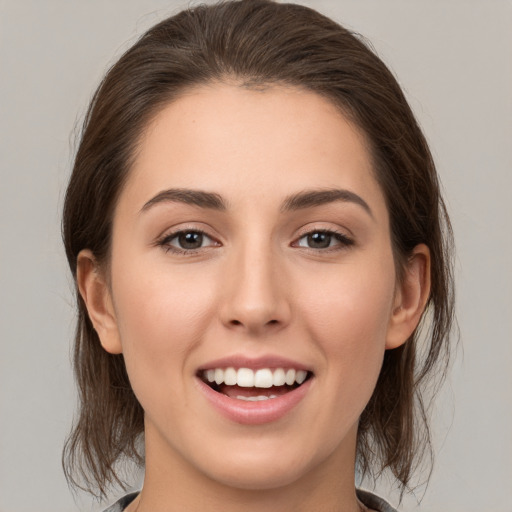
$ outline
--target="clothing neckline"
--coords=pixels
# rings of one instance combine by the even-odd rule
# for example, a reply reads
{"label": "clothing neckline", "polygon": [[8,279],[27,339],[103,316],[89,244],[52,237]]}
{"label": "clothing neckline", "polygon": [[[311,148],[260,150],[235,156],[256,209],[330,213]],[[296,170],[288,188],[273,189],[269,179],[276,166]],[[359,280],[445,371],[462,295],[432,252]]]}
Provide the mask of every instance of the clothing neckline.
{"label": "clothing neckline", "polygon": [[[366,506],[377,512],[399,512],[394,508],[385,500],[371,492],[361,489],[356,489],[356,493],[359,500]],[[139,495],[140,491],[138,491],[126,495],[119,500],[104,512],[123,512],[135,499]]]}

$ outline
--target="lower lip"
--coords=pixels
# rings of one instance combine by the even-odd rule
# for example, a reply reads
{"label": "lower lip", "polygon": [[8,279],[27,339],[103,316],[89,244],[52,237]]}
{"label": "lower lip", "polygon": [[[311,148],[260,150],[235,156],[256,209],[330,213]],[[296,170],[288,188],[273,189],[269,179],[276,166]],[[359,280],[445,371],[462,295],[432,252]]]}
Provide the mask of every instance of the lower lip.
{"label": "lower lip", "polygon": [[234,422],[247,425],[255,425],[268,423],[276,421],[288,414],[294,407],[300,403],[307,393],[311,385],[312,377],[295,389],[275,398],[258,401],[245,401],[238,399],[231,398],[221,393],[215,391],[205,383],[201,379],[197,378],[199,388],[211,405],[225,417]]}

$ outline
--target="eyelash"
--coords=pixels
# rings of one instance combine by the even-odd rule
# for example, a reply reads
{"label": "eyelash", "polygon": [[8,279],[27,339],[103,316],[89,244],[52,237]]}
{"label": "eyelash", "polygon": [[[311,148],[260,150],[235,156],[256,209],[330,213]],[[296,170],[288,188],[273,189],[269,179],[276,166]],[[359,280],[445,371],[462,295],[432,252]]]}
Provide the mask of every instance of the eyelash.
{"label": "eyelash", "polygon": [[[175,254],[193,255],[209,247],[219,246],[221,244],[211,237],[204,231],[200,229],[183,229],[167,234],[157,241],[156,245],[162,247],[167,252],[171,252]],[[355,244],[353,239],[342,233],[335,230],[323,229],[313,229],[301,235],[296,241],[292,243],[292,247],[301,247],[306,250],[325,253],[343,250]],[[192,234],[200,235],[214,242],[209,246],[192,249],[186,249],[173,246],[170,243],[181,235]],[[325,248],[320,248],[308,247],[299,245],[300,241],[305,238],[317,234],[327,235],[335,239],[339,243],[334,246],[329,246]]]}
{"label": "eyelash", "polygon": [[[343,250],[353,245],[354,245],[354,240],[350,238],[345,234],[331,229],[313,229],[301,235],[293,245],[301,247],[308,250],[317,252],[318,251],[325,253],[328,252],[333,252]],[[295,245],[301,240],[312,235],[316,235],[317,234],[327,235],[335,239],[339,243],[336,245],[331,247],[323,248],[306,247],[298,245]]]}
{"label": "eyelash", "polygon": [[205,249],[205,247],[202,247],[194,249],[187,249],[176,247],[171,245],[171,242],[176,239],[181,235],[188,234],[198,234],[214,242],[212,245],[213,246],[220,244],[217,242],[204,231],[200,229],[182,229],[169,234],[167,234],[157,241],[157,245],[162,247],[166,252],[171,252],[177,254],[192,255],[197,253],[200,251]]}

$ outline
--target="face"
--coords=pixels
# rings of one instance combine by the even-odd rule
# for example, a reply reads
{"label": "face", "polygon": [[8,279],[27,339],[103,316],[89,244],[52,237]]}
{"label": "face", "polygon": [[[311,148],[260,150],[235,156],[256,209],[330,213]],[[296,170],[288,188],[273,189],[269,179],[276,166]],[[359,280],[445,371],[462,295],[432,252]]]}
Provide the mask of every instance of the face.
{"label": "face", "polygon": [[256,91],[229,85],[212,85],[191,90],[159,112],[144,134],[136,159],[115,211],[110,272],[104,313],[93,318],[106,351],[124,353],[131,385],[145,412],[147,471],[172,465],[222,484],[247,489],[269,489],[298,482],[333,467],[353,473],[358,418],[370,398],[379,373],[385,349],[402,342],[395,317],[402,296],[396,282],[386,202],[375,178],[364,137],[330,102],[312,93],[282,86]]}

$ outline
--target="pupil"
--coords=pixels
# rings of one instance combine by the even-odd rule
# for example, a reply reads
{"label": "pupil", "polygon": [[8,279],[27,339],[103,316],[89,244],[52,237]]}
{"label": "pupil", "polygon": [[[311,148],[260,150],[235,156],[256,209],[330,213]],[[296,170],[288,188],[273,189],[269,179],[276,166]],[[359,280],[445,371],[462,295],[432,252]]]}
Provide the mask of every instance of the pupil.
{"label": "pupil", "polygon": [[331,235],[326,233],[315,233],[308,236],[308,243],[310,247],[315,248],[326,248],[330,246],[331,239]]}
{"label": "pupil", "polygon": [[203,234],[196,232],[189,232],[182,234],[180,234],[178,239],[181,247],[185,249],[196,249],[201,247],[203,239]]}

